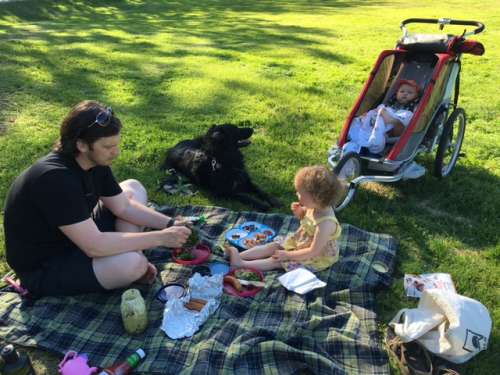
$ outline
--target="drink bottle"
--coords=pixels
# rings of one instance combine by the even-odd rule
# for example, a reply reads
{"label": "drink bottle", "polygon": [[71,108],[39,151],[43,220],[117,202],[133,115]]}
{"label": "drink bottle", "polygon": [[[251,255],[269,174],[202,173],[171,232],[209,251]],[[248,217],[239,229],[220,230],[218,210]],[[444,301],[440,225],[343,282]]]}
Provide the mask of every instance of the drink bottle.
{"label": "drink bottle", "polygon": [[139,363],[145,356],[145,352],[141,349],[137,349],[136,352],[131,355],[124,361],[112,366],[101,370],[97,375],[126,375],[131,374],[133,369],[137,367]]}
{"label": "drink bottle", "polygon": [[35,373],[30,360],[27,354],[23,352],[16,350],[12,344],[8,344],[2,349],[1,354],[4,364],[1,373],[7,375],[35,375]]}

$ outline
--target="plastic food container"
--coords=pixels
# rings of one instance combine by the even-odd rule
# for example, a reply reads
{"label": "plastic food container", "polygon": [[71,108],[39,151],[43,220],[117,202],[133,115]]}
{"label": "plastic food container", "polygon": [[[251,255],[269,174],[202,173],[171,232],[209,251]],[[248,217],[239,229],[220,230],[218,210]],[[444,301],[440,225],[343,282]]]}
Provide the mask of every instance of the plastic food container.
{"label": "plastic food container", "polygon": [[178,248],[180,249],[175,249],[172,255],[172,258],[176,263],[186,265],[196,265],[201,264],[207,261],[211,254],[210,248],[207,245],[199,244],[193,247],[194,248],[189,249],[194,257],[194,259],[190,260],[184,260],[177,257],[186,249]]}
{"label": "plastic food container", "polygon": [[[252,297],[259,293],[262,289],[262,287],[248,286],[243,286],[243,289],[240,291],[236,290],[233,286],[226,282],[223,283],[224,291],[228,294],[233,296],[244,297]],[[251,272],[257,275],[260,281],[264,281],[264,276],[262,272],[256,269],[246,267],[244,268],[240,268],[231,270],[227,275],[234,276],[239,271],[244,271]]]}
{"label": "plastic food container", "polygon": [[165,284],[156,294],[156,299],[163,303],[165,303],[171,298],[179,298],[183,297],[186,293],[186,289],[183,284],[177,283],[168,283],[170,284]]}
{"label": "plastic food container", "polygon": [[247,249],[252,247],[270,242],[276,235],[276,233],[273,229],[266,225],[255,221],[248,221],[226,232],[225,239],[231,244],[241,249]]}

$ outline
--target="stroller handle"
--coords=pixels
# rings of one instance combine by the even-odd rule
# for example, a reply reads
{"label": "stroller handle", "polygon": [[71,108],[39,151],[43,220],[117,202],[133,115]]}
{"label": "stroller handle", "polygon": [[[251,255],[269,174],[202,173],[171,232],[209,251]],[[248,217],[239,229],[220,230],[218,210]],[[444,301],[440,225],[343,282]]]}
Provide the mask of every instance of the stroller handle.
{"label": "stroller handle", "polygon": [[445,25],[456,25],[473,26],[477,28],[470,32],[464,33],[463,36],[466,36],[480,33],[484,30],[485,26],[483,23],[476,21],[464,20],[460,20],[445,18],[436,19],[422,18],[409,18],[401,22],[400,28],[404,31],[405,35],[407,34],[406,25],[412,23],[423,23],[438,24],[441,31]]}

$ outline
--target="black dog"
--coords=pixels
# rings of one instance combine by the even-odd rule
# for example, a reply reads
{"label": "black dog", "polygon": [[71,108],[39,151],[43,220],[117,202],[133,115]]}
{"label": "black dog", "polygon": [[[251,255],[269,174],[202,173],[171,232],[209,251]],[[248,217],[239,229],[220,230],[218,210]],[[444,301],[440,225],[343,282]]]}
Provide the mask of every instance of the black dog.
{"label": "black dog", "polygon": [[[213,125],[204,136],[182,141],[169,150],[162,168],[167,169],[173,168],[188,178],[195,184],[210,191],[217,196],[227,198],[234,198],[259,210],[266,211],[272,207],[278,207],[282,204],[276,199],[270,196],[253,183],[245,168],[244,159],[240,149],[250,144],[249,138],[253,135],[253,129],[245,127],[240,127],[230,124]],[[256,199],[247,194],[255,194],[261,201]]]}

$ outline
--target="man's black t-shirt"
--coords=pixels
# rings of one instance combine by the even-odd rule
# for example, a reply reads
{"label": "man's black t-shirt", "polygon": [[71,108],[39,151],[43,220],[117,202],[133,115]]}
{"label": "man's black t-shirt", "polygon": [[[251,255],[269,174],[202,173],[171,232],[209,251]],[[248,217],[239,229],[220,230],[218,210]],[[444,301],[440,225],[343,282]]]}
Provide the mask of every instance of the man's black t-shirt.
{"label": "man's black t-shirt", "polygon": [[89,218],[100,197],[107,197],[117,195],[122,191],[108,166],[98,166],[86,171],[82,169],[73,157],[57,153],[50,153],[21,174],[13,183],[6,200],[4,223],[7,261],[11,268],[18,272],[32,271],[38,268],[43,261],[76,246],[60,231],[59,227],[80,222]]}

